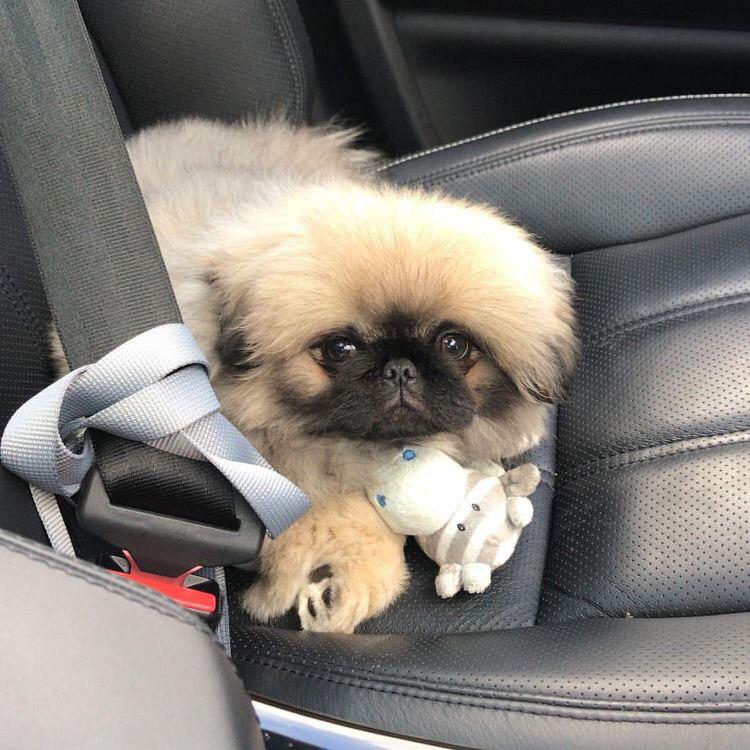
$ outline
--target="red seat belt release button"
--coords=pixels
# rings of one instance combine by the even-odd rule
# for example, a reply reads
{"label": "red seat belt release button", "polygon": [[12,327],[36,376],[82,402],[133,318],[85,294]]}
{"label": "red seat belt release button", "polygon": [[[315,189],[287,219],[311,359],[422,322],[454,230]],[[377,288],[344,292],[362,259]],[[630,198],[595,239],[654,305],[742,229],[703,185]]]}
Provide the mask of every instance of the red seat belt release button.
{"label": "red seat belt release button", "polygon": [[219,609],[219,596],[217,592],[210,590],[215,582],[210,579],[201,578],[193,575],[201,566],[196,566],[174,578],[141,570],[129,552],[124,549],[123,554],[127,562],[127,570],[119,558],[109,558],[114,564],[109,568],[112,573],[149,588],[162,594],[183,607],[205,618],[216,615]]}

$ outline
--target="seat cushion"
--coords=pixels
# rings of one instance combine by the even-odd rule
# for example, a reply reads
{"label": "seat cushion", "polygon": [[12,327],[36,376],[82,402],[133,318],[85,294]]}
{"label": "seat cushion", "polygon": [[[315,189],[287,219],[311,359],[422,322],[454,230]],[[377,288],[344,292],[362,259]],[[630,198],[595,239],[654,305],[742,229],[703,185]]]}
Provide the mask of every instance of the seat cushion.
{"label": "seat cushion", "polygon": [[556,443],[556,490],[539,621],[551,622],[583,616],[661,616],[748,611],[750,603],[750,492],[745,488],[750,466],[750,328],[750,196],[749,97],[704,97],[602,108],[514,128],[464,144],[455,152],[437,150],[416,159],[399,160],[388,172],[401,180],[496,204],[537,235],[553,251],[570,253],[584,354],[567,402],[559,409]]}
{"label": "seat cushion", "polygon": [[[398,161],[383,173],[385,178],[491,203],[525,226],[553,251],[569,256],[576,284],[583,357],[568,402],[559,409],[555,451],[555,486],[549,535],[529,536],[524,553],[545,566],[537,588],[533,566],[501,569],[496,586],[483,596],[459,598],[435,616],[441,604],[425,596],[404,596],[384,619],[351,636],[326,636],[255,625],[234,614],[234,660],[251,693],[408,736],[475,747],[700,747],[750,743],[750,639],[750,540],[750,467],[747,443],[750,414],[750,232],[750,97],[736,96],[645,102],[552,118]],[[540,597],[534,625],[524,628],[503,619],[504,609],[514,611],[513,590]],[[415,576],[425,588],[434,571],[416,558]],[[422,625],[409,634],[409,623],[439,621],[439,630]]]}
{"label": "seat cushion", "polygon": [[560,409],[555,507],[540,616],[544,622],[583,616],[642,617],[709,614],[750,611],[750,323],[750,216],[739,216],[647,241],[580,253],[573,257],[584,355],[567,404]]}

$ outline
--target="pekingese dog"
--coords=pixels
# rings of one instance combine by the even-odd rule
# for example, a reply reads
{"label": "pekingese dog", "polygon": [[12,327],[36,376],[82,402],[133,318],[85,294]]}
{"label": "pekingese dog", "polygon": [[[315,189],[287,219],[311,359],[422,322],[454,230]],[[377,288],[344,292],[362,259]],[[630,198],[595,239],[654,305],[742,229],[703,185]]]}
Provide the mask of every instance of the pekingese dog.
{"label": "pekingese dog", "polygon": [[348,632],[389,605],[403,589],[407,576],[403,553],[404,539],[387,528],[364,497],[363,484],[376,447],[385,443],[434,443],[462,462],[510,457],[536,444],[545,431],[544,404],[561,401],[576,358],[570,277],[523,231],[486,206],[377,182],[373,174],[373,153],[353,148],[351,131],[292,127],[281,122],[226,124],[190,119],[145,130],[129,141],[128,148],[184,319],[212,364],[212,379],[225,413],[275,466],[305,491],[313,503],[311,511],[277,539],[265,542],[258,580],[245,595],[244,604],[257,618],[268,619],[296,607],[305,630]]}

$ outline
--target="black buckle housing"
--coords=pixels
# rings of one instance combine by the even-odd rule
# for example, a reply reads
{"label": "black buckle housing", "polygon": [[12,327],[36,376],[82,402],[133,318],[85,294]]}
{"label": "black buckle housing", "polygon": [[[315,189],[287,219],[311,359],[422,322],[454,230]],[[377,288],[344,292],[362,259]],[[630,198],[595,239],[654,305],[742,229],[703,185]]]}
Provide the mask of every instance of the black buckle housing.
{"label": "black buckle housing", "polygon": [[165,576],[174,577],[197,565],[208,567],[231,565],[245,565],[255,559],[261,547],[265,534],[265,528],[248,504],[238,493],[235,511],[239,523],[237,529],[229,529],[140,509],[111,503],[98,469],[94,465],[82,484],[76,504],[78,522],[83,528],[122,550],[128,550],[142,570]]}

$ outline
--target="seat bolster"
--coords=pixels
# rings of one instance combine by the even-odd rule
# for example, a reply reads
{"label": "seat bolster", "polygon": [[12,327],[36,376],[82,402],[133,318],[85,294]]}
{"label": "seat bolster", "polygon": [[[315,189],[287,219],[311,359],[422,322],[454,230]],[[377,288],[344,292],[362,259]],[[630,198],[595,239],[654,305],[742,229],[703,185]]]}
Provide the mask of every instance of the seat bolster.
{"label": "seat bolster", "polygon": [[53,747],[62,749],[175,747],[182,750],[211,748],[263,748],[263,742],[250,705],[230,661],[201,622],[161,596],[135,584],[125,582],[95,566],[60,555],[16,535],[0,531],[0,568],[2,572],[3,613],[0,631],[0,672],[4,689],[0,707],[1,744],[5,747]]}
{"label": "seat bolster", "polygon": [[553,116],[510,127],[394,161],[381,171],[385,178],[490,203],[522,223],[554,251],[570,253],[661,236],[750,211],[748,131],[750,127],[750,95],[709,95],[668,98],[603,106]]}
{"label": "seat bolster", "polygon": [[251,695],[386,732],[423,740],[480,748],[615,748],[650,747],[686,749],[750,744],[750,702],[744,677],[750,673],[750,613],[698,618],[595,620],[494,632],[438,636],[311,635],[266,628],[234,633],[234,661]]}

